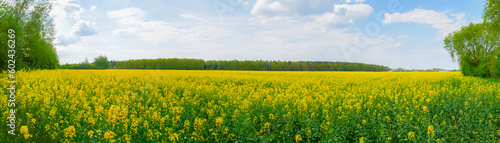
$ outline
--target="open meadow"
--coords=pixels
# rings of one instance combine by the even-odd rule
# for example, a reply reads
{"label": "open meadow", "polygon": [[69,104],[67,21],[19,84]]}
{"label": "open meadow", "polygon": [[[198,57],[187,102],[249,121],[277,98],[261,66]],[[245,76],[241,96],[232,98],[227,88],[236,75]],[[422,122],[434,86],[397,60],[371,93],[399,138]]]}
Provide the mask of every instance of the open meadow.
{"label": "open meadow", "polygon": [[[21,130],[15,136],[7,135],[8,119],[1,125],[0,142],[12,141],[19,142],[173,142],[368,142],[419,142],[430,141],[453,142],[500,141],[500,82],[465,76],[458,72],[289,72],[243,71],[151,70],[36,70],[27,72],[18,70],[16,77],[16,127]],[[0,104],[8,105],[8,90],[0,90]],[[5,71],[1,77],[0,87],[4,89],[9,88]],[[4,118],[10,115],[7,106],[3,106],[0,111]]]}

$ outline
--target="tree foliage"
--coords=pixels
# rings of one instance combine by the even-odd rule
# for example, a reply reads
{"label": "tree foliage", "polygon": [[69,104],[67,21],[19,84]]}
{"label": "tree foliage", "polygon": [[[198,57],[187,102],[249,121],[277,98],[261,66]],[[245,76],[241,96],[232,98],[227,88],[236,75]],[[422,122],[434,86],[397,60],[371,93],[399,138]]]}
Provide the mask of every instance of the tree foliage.
{"label": "tree foliage", "polygon": [[460,66],[461,71],[466,75],[480,76],[487,77],[491,77],[491,66],[494,59],[496,55],[498,44],[498,31],[488,28],[492,25],[489,23],[483,23],[475,24],[471,23],[467,26],[463,27],[458,31],[453,32],[448,35],[444,40],[445,44],[445,48],[449,51],[452,58],[458,59]]}
{"label": "tree foliage", "polygon": [[111,64],[112,63],[116,63],[116,61],[108,61],[107,57],[103,55],[101,55],[99,56],[94,58],[94,62],[92,63],[90,63],[86,57],[83,62],[76,64],[69,64],[67,63],[58,67],[61,69],[106,69],[110,68]]}
{"label": "tree foliage", "polygon": [[69,68],[73,69],[97,69],[97,67],[89,62],[87,58],[85,58],[85,61],[81,62],[83,63],[73,65]]}
{"label": "tree foliage", "polygon": [[491,22],[494,24],[499,24],[500,20],[500,0],[486,0],[484,10],[483,17],[486,23],[487,22]]}
{"label": "tree foliage", "polygon": [[101,55],[95,58],[94,59],[94,63],[93,63],[96,67],[98,69],[108,69],[110,67],[110,63],[107,58],[106,56]]}
{"label": "tree foliage", "polygon": [[458,60],[461,72],[465,75],[479,76],[484,77],[500,77],[500,72],[498,72],[500,67],[497,63],[498,59],[500,40],[500,31],[498,23],[499,22],[498,15],[500,11],[499,0],[486,0],[486,2],[483,17],[485,21],[477,24],[471,23],[467,26],[462,27],[460,30],[450,33],[444,40],[445,45],[444,47],[450,54],[453,60]]}
{"label": "tree foliage", "polygon": [[358,63],[332,62],[312,61],[290,62],[292,61],[247,61],[239,61],[235,60],[227,61],[222,60],[216,61],[214,60],[206,61],[199,59],[184,59],[172,58],[170,59],[146,59],[122,61],[117,61],[115,68],[120,69],[166,69],[189,70],[242,70],[265,71],[386,71],[390,70],[388,67],[377,65]]}
{"label": "tree foliage", "polygon": [[[59,60],[53,43],[55,32],[53,21],[49,15],[52,5],[48,0],[15,0],[12,5],[3,4],[0,8],[1,13],[0,22],[0,55],[7,55],[7,51],[9,50],[8,43],[7,31],[12,28],[15,32],[15,51],[16,69],[55,69],[58,65]],[[0,66],[2,70],[6,69],[8,57],[6,56],[0,56]]]}
{"label": "tree foliage", "polygon": [[494,60],[492,71],[493,76],[497,78],[500,78],[500,52],[497,52],[496,57]]}

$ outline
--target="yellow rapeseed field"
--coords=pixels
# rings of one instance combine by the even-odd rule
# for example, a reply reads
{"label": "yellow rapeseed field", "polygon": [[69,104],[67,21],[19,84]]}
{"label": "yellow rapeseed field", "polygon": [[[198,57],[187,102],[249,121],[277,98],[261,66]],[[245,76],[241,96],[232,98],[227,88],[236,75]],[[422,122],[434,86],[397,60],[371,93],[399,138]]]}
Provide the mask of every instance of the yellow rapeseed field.
{"label": "yellow rapeseed field", "polygon": [[38,70],[29,72],[19,71],[16,75],[17,80],[16,89],[16,136],[9,135],[6,116],[9,116],[7,72],[2,73],[0,85],[0,111],[4,120],[0,127],[0,142],[238,142],[387,142],[410,141],[453,142],[500,141],[500,82],[471,77],[465,77],[457,72],[327,72],[274,72],[252,71],[194,71],[172,70]]}

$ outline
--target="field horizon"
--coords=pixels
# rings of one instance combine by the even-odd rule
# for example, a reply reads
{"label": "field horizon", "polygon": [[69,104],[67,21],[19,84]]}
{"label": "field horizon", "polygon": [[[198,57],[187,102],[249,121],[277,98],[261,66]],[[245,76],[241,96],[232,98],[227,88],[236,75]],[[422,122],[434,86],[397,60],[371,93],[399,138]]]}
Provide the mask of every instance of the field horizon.
{"label": "field horizon", "polygon": [[500,142],[500,0],[463,0],[443,1],[421,0],[159,0],[146,1],[132,0],[0,0],[0,114],[4,121],[0,125],[0,142],[84,143],[140,143],[193,142],[275,143],[348,142],[354,143],[383,142]]}
{"label": "field horizon", "polygon": [[[143,141],[154,142],[327,142],[348,141],[352,142],[391,141],[401,142],[422,141],[452,142],[459,141],[498,141],[500,136],[497,132],[500,125],[500,95],[498,91],[500,83],[474,77],[465,77],[459,72],[351,72],[311,71],[232,71],[200,70],[47,70],[17,71],[16,119],[21,131],[21,138],[10,136],[4,131],[0,140],[64,142],[82,141],[131,142]],[[5,91],[1,91],[2,98],[6,98]],[[6,74],[2,74],[2,80],[7,80]],[[10,128],[3,123],[0,128]],[[0,104],[7,104],[7,100],[2,100]],[[6,108],[2,108],[2,113],[8,112]],[[7,88],[3,81],[1,87]]]}

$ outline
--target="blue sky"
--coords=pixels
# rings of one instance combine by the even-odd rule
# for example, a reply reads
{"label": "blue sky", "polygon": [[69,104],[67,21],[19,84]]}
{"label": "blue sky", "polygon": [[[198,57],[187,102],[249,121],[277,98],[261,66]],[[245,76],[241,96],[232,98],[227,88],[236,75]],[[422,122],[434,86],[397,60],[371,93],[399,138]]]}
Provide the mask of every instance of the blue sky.
{"label": "blue sky", "polygon": [[208,60],[261,60],[312,61],[335,61],[358,62],[385,65],[392,68],[419,69],[441,68],[448,69],[458,69],[458,64],[453,62],[443,47],[443,39],[447,34],[467,24],[480,22],[484,2],[476,0],[442,0],[438,1],[426,0],[188,0],[144,0],[140,1],[122,0],[56,0],[51,14],[55,21],[57,33],[56,49],[60,57],[60,64],[81,62],[87,57],[90,61],[99,55],[105,55],[112,60],[171,58],[194,58]]}

